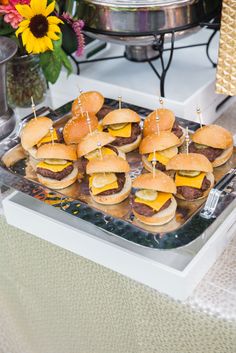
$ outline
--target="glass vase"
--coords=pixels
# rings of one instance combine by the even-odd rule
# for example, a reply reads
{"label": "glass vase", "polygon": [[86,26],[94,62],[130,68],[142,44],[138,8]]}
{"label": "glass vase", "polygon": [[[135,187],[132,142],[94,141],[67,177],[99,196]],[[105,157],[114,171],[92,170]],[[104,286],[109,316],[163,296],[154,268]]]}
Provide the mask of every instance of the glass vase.
{"label": "glass vase", "polygon": [[31,107],[31,98],[32,96],[36,105],[43,101],[46,95],[47,85],[42,69],[39,63],[39,56],[35,55],[26,55],[22,56],[17,56],[12,59],[7,65],[7,96],[9,105],[13,107]]}

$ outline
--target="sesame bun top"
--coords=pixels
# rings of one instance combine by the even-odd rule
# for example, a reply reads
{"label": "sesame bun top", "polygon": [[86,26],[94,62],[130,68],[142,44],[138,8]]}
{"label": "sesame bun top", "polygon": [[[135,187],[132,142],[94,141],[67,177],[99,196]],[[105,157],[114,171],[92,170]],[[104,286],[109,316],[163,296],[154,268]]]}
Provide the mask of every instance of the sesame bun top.
{"label": "sesame bun top", "polygon": [[102,124],[105,125],[109,125],[121,123],[138,123],[142,120],[141,119],[138,114],[134,111],[130,109],[127,109],[123,108],[121,109],[117,109],[110,112],[106,115],[102,121]]}
{"label": "sesame bun top", "polygon": [[64,144],[58,143],[49,143],[41,146],[39,148],[37,152],[37,159],[62,159],[74,161],[77,160],[77,157],[75,149],[71,146],[68,146]]}
{"label": "sesame bun top", "polygon": [[154,190],[162,192],[167,192],[175,194],[176,192],[176,186],[172,178],[167,175],[164,173],[158,170],[155,171],[155,176],[151,173],[142,174],[137,177],[134,181],[133,183],[133,187],[136,188]]}
{"label": "sesame bun top", "polygon": [[158,131],[156,118],[157,114],[159,118],[159,123],[158,121],[160,131],[171,131],[173,127],[175,121],[175,117],[174,113],[170,110],[169,109],[159,108],[161,109],[157,109],[148,115],[146,119],[144,120],[143,133],[144,137],[151,134],[159,132]]}
{"label": "sesame bun top", "polygon": [[95,114],[101,109],[104,103],[104,97],[99,92],[95,91],[89,91],[81,93],[79,97],[75,99],[72,105],[72,114],[75,116],[81,115],[81,110],[79,104],[79,100],[80,100],[82,108],[83,111],[86,112],[90,113]]}
{"label": "sesame bun top", "polygon": [[168,170],[178,170],[197,171],[204,172],[208,173],[213,171],[213,169],[212,165],[209,161],[205,156],[201,154],[195,153],[184,154],[182,153],[183,154],[178,154],[171,159],[166,166],[167,171]]}
{"label": "sesame bun top", "polygon": [[198,129],[191,137],[193,141],[194,142],[215,148],[226,149],[232,146],[233,144],[233,138],[231,132],[220,126],[216,125],[208,125],[206,126],[202,126],[204,127]]}
{"label": "sesame bun top", "polygon": [[[75,117],[69,120],[65,125],[63,131],[63,137],[66,144],[78,144],[81,140],[85,136],[90,133],[90,131],[86,116],[81,116],[79,117]],[[90,114],[89,113],[91,130],[93,131],[97,129],[98,125],[98,120],[96,116],[92,114]]]}
{"label": "sesame bun top", "polygon": [[30,120],[23,128],[21,134],[21,142],[22,146],[25,150],[29,150],[30,149],[34,146],[44,137],[48,134],[53,124],[52,120],[46,117],[38,117]]}
{"label": "sesame bun top", "polygon": [[129,172],[130,168],[128,162],[122,158],[114,155],[106,155],[101,159],[93,159],[88,162],[86,169],[86,173],[88,174],[108,172],[119,173],[125,173]]}
{"label": "sesame bun top", "polygon": [[176,135],[171,132],[167,131],[161,131],[160,134],[154,133],[156,134],[149,135],[144,138],[141,142],[139,149],[140,154],[145,154],[150,153],[154,151],[161,151],[169,148],[174,146],[178,146],[180,144],[180,140],[179,139]]}
{"label": "sesame bun top", "polygon": [[98,147],[98,143],[100,143],[101,147],[111,143],[116,139],[109,134],[105,132],[94,131],[83,138],[79,143],[77,147],[77,153],[78,157],[81,157],[92,151],[96,150]]}

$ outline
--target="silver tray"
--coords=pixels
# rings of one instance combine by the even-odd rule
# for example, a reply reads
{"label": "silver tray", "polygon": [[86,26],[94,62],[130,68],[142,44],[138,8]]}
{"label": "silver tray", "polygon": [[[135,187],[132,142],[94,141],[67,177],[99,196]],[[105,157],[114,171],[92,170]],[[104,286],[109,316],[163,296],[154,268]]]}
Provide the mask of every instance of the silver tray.
{"label": "silver tray", "polygon": [[[53,206],[59,208],[63,211],[89,222],[113,235],[116,235],[132,242],[146,247],[160,249],[169,249],[183,246],[191,242],[203,233],[226,208],[230,211],[235,204],[236,200],[236,184],[230,177],[230,185],[227,178],[231,170],[236,167],[236,150],[231,159],[223,166],[215,169],[214,173],[217,185],[221,190],[226,190],[220,200],[213,218],[205,219],[201,217],[200,212],[202,210],[205,200],[201,200],[193,202],[188,202],[179,200],[176,216],[173,220],[166,225],[160,226],[151,226],[145,225],[135,219],[132,213],[129,198],[118,205],[108,206],[96,204],[89,195],[88,190],[88,184],[86,179],[60,191],[51,190],[38,183],[34,172],[28,163],[24,152],[19,143],[19,138],[17,133],[0,143],[0,181],[4,184]],[[71,102],[53,111],[48,108],[44,108],[44,115],[47,110],[47,116],[51,117],[54,121],[54,126],[61,127],[70,117]],[[139,153],[134,151],[126,155],[131,167],[131,179],[143,172]],[[177,118],[178,122],[184,127],[188,125],[190,131],[196,130],[200,124]],[[142,117],[148,116],[150,110],[126,104],[126,106],[134,110]],[[117,101],[106,99],[104,108],[106,112],[117,107]],[[33,116],[29,116],[23,120],[29,120]]]}

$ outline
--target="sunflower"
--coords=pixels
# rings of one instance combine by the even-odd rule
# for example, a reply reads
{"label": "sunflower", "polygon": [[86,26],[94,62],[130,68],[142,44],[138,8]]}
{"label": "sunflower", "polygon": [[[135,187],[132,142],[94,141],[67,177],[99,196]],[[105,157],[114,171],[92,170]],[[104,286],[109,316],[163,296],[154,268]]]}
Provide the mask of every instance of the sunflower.
{"label": "sunflower", "polygon": [[60,38],[59,35],[61,31],[58,25],[59,23],[63,23],[60,19],[55,16],[48,16],[54,11],[55,5],[55,1],[51,3],[47,6],[47,0],[31,0],[29,5],[17,5],[15,6],[17,10],[23,18],[16,33],[17,38],[21,33],[23,45],[26,47],[27,52],[35,54],[42,53],[48,50],[53,50],[53,45],[52,40],[57,40]]}

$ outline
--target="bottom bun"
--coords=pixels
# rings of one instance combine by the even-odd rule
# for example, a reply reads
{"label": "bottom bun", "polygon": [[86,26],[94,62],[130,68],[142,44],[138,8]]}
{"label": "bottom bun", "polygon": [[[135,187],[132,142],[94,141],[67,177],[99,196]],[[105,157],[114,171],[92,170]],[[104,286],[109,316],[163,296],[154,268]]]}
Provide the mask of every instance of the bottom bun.
{"label": "bottom bun", "polygon": [[118,156],[126,160],[126,156],[124,152],[122,150],[121,151],[119,147],[116,147],[116,148],[118,152]]}
{"label": "bottom bun", "polygon": [[40,183],[50,188],[55,189],[63,189],[69,186],[74,183],[77,179],[78,170],[77,167],[74,167],[74,168],[70,174],[61,180],[57,180],[46,177],[44,177],[39,174],[37,174],[37,177]]}
{"label": "bottom bun", "polygon": [[[202,199],[208,196],[208,195],[210,191],[214,185],[214,180],[215,182],[214,175],[211,173],[207,173],[206,176],[208,180],[209,180],[211,184],[209,188],[202,194],[204,195],[196,199],[191,200],[187,200],[188,201],[197,201]],[[185,200],[186,200],[182,195],[178,193],[175,195],[178,199]]]}
{"label": "bottom bun", "polygon": [[118,148],[120,148],[118,149],[122,151],[122,152],[127,153],[132,151],[139,147],[139,145],[141,141],[141,135],[138,135],[137,139],[133,142],[129,144],[121,146],[117,146],[113,145]]}
{"label": "bottom bun", "polygon": [[129,174],[126,174],[126,180],[123,189],[118,193],[110,195],[102,196],[97,195],[95,196],[90,193],[91,196],[94,201],[100,204],[109,205],[117,204],[121,202],[126,199],[129,195],[131,190],[132,183]]}
{"label": "bottom bun", "polygon": [[150,217],[147,217],[138,213],[133,210],[135,217],[143,223],[149,225],[162,225],[167,223],[175,217],[176,210],[177,206],[177,203],[174,197],[172,196],[171,200],[171,204],[167,208],[162,211],[161,211]]}
{"label": "bottom bun", "polygon": [[212,165],[214,168],[222,165],[225,163],[226,163],[233,153],[233,146],[232,146],[227,149],[223,151],[223,153],[212,162]]}

